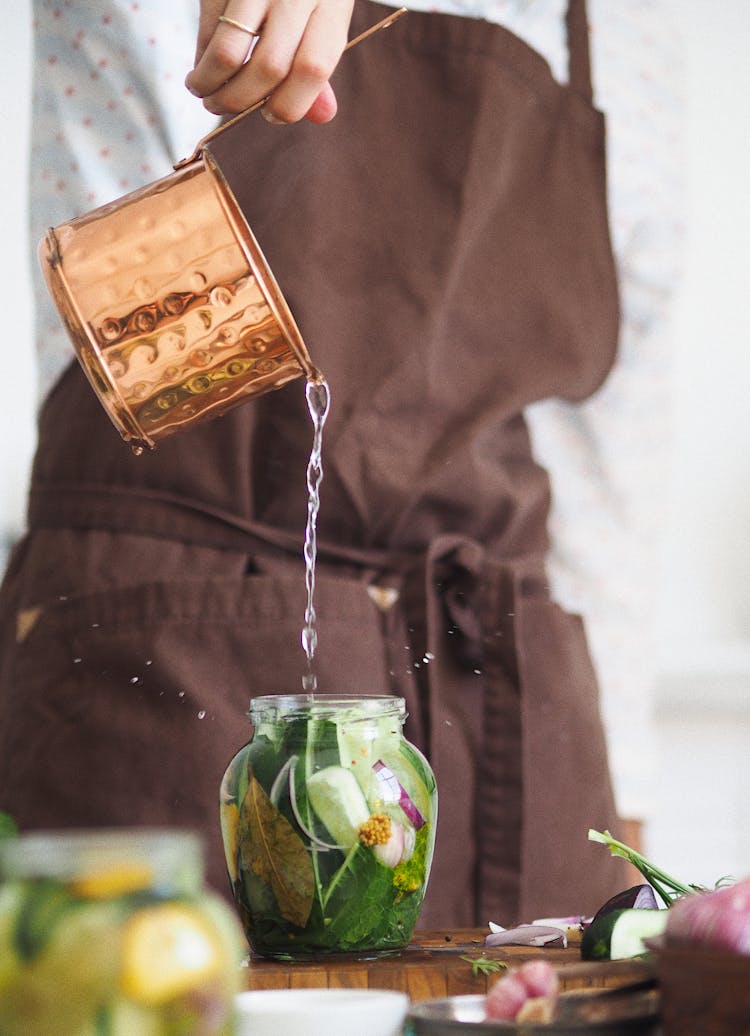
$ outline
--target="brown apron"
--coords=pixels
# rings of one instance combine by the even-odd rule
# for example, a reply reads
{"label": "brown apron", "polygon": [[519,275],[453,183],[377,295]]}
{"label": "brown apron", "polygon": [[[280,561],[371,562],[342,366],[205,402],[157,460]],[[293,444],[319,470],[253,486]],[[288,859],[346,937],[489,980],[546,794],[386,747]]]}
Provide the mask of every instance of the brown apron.
{"label": "brown apron", "polygon": [[[584,4],[571,0],[568,18],[571,86],[557,85],[543,59],[505,29],[475,20],[414,12],[343,59],[335,78],[342,111],[330,126],[272,127],[254,116],[220,136],[216,154],[292,306],[314,360],[330,381],[333,405],[325,431],[316,606],[319,618],[318,678],[320,691],[403,693],[409,707],[408,735],[429,754],[441,796],[437,851],[421,924],[455,926],[592,910],[625,879],[617,864],[586,840],[588,826],[617,828],[595,682],[580,621],[551,602],[544,573],[549,482],[532,458],[522,408],[553,394],[580,399],[598,387],[613,362],[618,320],[616,284],[607,224],[603,118],[592,108]],[[137,459],[122,445],[76,365],[70,367],[43,407],[30,499],[30,531],[15,553],[3,589],[4,647],[0,677],[0,807],[14,812],[22,826],[160,823],[197,827],[207,835],[210,881],[227,891],[217,820],[218,785],[225,766],[250,733],[242,716],[252,695],[300,690],[305,665],[299,639],[305,602],[301,549],[306,510],[305,471],[312,435],[301,381],[177,437]],[[354,32],[377,20],[377,5],[358,0]]]}

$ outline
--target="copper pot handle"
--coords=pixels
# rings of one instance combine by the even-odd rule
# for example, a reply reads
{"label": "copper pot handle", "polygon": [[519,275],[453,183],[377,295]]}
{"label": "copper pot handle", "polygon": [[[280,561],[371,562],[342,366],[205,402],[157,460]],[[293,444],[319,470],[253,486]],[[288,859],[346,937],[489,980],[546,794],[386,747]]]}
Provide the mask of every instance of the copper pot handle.
{"label": "copper pot handle", "polygon": [[[178,170],[198,160],[207,143],[251,113],[259,109],[268,101],[269,97],[265,96],[217,127],[199,140],[193,153],[188,157],[177,162],[173,168]],[[344,51],[348,50],[380,30],[389,27],[406,12],[406,8],[402,7],[397,9],[391,14],[368,28],[347,42]]]}

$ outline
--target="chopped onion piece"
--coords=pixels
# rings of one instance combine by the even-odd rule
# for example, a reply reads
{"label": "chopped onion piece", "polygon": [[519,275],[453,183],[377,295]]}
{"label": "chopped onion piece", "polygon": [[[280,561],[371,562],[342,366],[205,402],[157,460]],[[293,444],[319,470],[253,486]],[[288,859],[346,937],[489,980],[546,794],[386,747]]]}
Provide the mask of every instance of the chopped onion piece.
{"label": "chopped onion piece", "polygon": [[558,947],[567,947],[566,931],[558,927],[541,925],[526,924],[492,933],[486,937],[485,942],[486,946],[503,946],[510,945]]}
{"label": "chopped onion piece", "polygon": [[269,797],[274,806],[278,806],[279,799],[285,783],[288,783],[290,771],[296,764],[298,760],[298,756],[292,755],[284,764],[279,771],[270,789]]}

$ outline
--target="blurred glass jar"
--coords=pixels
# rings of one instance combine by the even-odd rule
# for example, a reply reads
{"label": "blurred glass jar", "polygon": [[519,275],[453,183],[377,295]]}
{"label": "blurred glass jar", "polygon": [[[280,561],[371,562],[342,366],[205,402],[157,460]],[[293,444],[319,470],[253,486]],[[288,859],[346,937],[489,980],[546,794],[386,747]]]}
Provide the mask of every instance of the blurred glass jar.
{"label": "blurred glass jar", "polygon": [[232,760],[222,782],[220,812],[229,877],[248,940],[256,954],[283,959],[308,959],[331,953],[377,954],[403,948],[411,938],[426,891],[434,846],[438,802],[434,774],[424,756],[404,737],[405,704],[402,698],[387,696],[338,697],[322,695],[261,696],[251,702],[252,739]]}
{"label": "blurred glass jar", "polygon": [[0,840],[0,1032],[5,1036],[171,1036],[176,1033],[227,1036],[232,1032],[233,1001],[240,983],[240,962],[248,950],[232,908],[204,889],[202,848],[198,837],[186,832],[126,829],[97,831],[41,832]]}

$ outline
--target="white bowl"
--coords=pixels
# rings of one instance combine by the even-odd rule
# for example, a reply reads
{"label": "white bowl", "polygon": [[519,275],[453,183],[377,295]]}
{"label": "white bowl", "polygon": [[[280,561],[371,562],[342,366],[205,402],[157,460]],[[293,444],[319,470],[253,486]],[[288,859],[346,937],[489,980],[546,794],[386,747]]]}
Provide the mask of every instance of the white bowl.
{"label": "white bowl", "polygon": [[238,994],[235,999],[236,1011],[236,1036],[400,1036],[409,1005],[409,999],[405,993],[387,990],[359,989],[288,989],[251,991]]}

